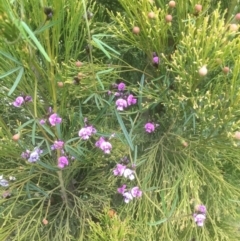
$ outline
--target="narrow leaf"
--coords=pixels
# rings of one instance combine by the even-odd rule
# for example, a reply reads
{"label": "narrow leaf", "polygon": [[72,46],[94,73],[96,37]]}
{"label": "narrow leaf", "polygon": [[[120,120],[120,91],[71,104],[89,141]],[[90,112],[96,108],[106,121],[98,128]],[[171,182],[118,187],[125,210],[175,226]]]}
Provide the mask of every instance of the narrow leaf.
{"label": "narrow leaf", "polygon": [[13,85],[9,91],[8,94],[9,97],[14,91],[18,85],[22,77],[24,70],[24,69],[22,66],[19,71],[19,73]]}

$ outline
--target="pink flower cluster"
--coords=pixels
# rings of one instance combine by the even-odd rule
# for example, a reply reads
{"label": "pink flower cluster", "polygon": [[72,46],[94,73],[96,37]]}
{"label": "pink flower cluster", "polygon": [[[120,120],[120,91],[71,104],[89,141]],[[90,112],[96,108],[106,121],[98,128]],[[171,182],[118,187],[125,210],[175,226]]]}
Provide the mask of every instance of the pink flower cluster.
{"label": "pink flower cluster", "polygon": [[127,166],[121,164],[117,164],[115,169],[113,170],[113,174],[116,176],[124,176],[124,177],[129,179],[130,180],[134,180],[135,176],[134,175],[134,171],[128,168],[127,167]]}
{"label": "pink flower cluster", "polygon": [[105,140],[104,137],[100,137],[99,139],[95,144],[95,146],[99,148],[106,154],[110,154],[110,152],[112,148],[112,147],[111,143]]}
{"label": "pink flower cluster", "polygon": [[62,169],[69,164],[68,158],[65,156],[60,156],[58,159],[58,166],[61,170]]}
{"label": "pink flower cluster", "polygon": [[64,142],[60,140],[58,141],[54,141],[54,143],[51,147],[51,150],[62,150],[64,147]]}
{"label": "pink flower cluster", "polygon": [[202,227],[203,227],[205,219],[206,219],[206,206],[202,205],[196,205],[195,209],[196,213],[193,214],[193,216],[194,220],[197,225],[197,226]]}
{"label": "pink flower cluster", "polygon": [[33,163],[39,160],[40,159],[40,155],[43,151],[36,147],[32,152],[28,150],[27,150],[21,154],[21,156],[23,159],[27,159],[29,162]]}
{"label": "pink flower cluster", "polygon": [[78,134],[81,139],[85,140],[89,139],[89,137],[97,132],[95,128],[92,126],[86,126],[80,129]]}
{"label": "pink flower cluster", "polygon": [[149,122],[147,123],[146,123],[144,127],[146,132],[149,133],[151,133],[155,131],[155,128],[159,126],[158,124],[154,124],[154,123]]}
{"label": "pink flower cluster", "polygon": [[[123,195],[122,196],[124,197],[124,201],[125,203],[129,203],[134,198],[143,196],[142,195],[142,191],[136,186],[128,190],[126,188],[126,184],[125,184],[123,185],[117,189],[118,193]],[[135,171],[120,163],[118,163],[115,168],[114,167],[113,174],[116,176],[122,176],[132,181],[133,180],[135,179]],[[125,163],[129,163],[129,160],[125,157],[120,160],[124,162]]]}
{"label": "pink flower cluster", "polygon": [[125,203],[129,203],[134,198],[138,198],[142,196],[142,192],[139,188],[139,187],[136,186],[132,188],[129,190],[126,189],[126,185],[125,184],[123,185],[119,188],[117,189],[118,193],[122,194],[123,198],[124,196],[124,201]]}
{"label": "pink flower cluster", "polygon": [[14,106],[16,107],[20,107],[26,102],[31,102],[32,101],[32,97],[30,96],[18,96],[13,103]]}
{"label": "pink flower cluster", "polygon": [[[126,85],[122,82],[121,83],[113,85],[113,88],[117,88],[118,92],[115,92],[114,95],[117,99],[115,103],[117,108],[117,110],[122,111],[126,108],[137,103],[137,99],[131,94],[127,93],[125,93],[125,89]],[[110,91],[107,93],[111,94],[112,92]]]}

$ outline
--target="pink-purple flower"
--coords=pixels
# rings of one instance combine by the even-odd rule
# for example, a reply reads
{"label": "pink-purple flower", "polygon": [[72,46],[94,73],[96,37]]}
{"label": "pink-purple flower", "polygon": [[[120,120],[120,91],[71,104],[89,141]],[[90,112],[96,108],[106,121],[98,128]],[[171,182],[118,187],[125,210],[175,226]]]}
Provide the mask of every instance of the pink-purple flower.
{"label": "pink-purple flower", "polygon": [[134,197],[141,197],[142,195],[142,191],[138,188],[140,187],[135,186],[137,187],[133,187],[130,192],[132,193],[130,194]]}
{"label": "pink-purple flower", "polygon": [[51,147],[52,150],[58,149],[59,150],[63,149],[64,145],[64,142],[60,140],[59,141],[55,141],[53,145]]}
{"label": "pink-purple flower", "polygon": [[135,98],[134,97],[131,93],[127,98],[127,104],[130,105],[128,106],[133,105],[137,103],[137,99]]}
{"label": "pink-purple flower", "polygon": [[197,225],[197,226],[202,227],[204,224],[204,222],[206,218],[207,217],[203,214],[193,214],[194,220]]}
{"label": "pink-purple flower", "polygon": [[68,160],[66,156],[60,156],[58,159],[58,167],[62,169],[63,168],[69,164]]}
{"label": "pink-purple flower", "polygon": [[43,151],[38,148],[34,148],[34,150],[32,152],[28,150],[27,150],[21,154],[21,157],[28,160],[28,161],[32,163],[38,161],[40,159],[40,155]]}
{"label": "pink-purple flower", "polygon": [[117,189],[118,193],[123,194],[124,194],[124,193],[126,189],[126,185],[125,184],[123,185]]}
{"label": "pink-purple flower", "polygon": [[116,102],[117,110],[122,111],[123,111],[123,109],[127,107],[127,101],[125,99],[119,98]]}
{"label": "pink-purple flower", "polygon": [[98,138],[100,139],[95,143],[95,146],[101,149],[106,154],[110,154],[110,152],[112,148],[112,146],[110,142],[106,141],[105,140],[103,137]]}
{"label": "pink-purple flower", "polygon": [[149,133],[150,133],[154,132],[155,128],[155,124],[148,122],[150,123],[146,123],[144,127],[146,132]]}
{"label": "pink-purple flower", "polygon": [[118,90],[120,91],[124,91],[125,89],[125,84],[122,82],[118,84]]}
{"label": "pink-purple flower", "polygon": [[42,118],[39,122],[40,125],[44,125],[46,122],[47,121],[43,119]]}
{"label": "pink-purple flower", "polygon": [[122,176],[126,168],[126,166],[121,164],[117,164],[115,169],[113,171],[114,175],[117,176]]}
{"label": "pink-purple flower", "polygon": [[82,130],[81,128],[78,134],[81,139],[85,140],[89,139],[89,137],[97,132],[95,128],[92,126],[85,126],[87,127],[83,127]]}
{"label": "pink-purple flower", "polygon": [[207,210],[205,205],[196,205],[195,207],[195,211],[202,214],[206,214],[206,212]]}
{"label": "pink-purple flower", "polygon": [[125,192],[124,194],[123,192],[124,202],[127,203],[129,203],[132,199],[133,201],[133,197],[131,193],[129,192]]}
{"label": "pink-purple flower", "polygon": [[13,103],[14,106],[16,107],[20,107],[24,102],[24,98],[22,96],[18,96],[20,97],[17,97]]}
{"label": "pink-purple flower", "polygon": [[52,114],[51,114],[49,118],[49,123],[50,121],[51,126],[55,126],[56,124],[60,124],[62,120],[63,119],[59,117],[58,114],[54,113]]}
{"label": "pink-purple flower", "polygon": [[126,168],[123,173],[123,175],[124,177],[129,179],[132,180],[135,178],[134,173],[134,171],[128,168]]}

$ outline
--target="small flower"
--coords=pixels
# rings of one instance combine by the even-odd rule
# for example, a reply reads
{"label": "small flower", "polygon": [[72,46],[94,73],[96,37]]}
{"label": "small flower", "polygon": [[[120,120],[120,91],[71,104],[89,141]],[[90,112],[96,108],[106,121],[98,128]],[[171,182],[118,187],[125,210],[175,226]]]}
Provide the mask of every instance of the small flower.
{"label": "small flower", "polygon": [[25,102],[31,102],[32,101],[32,97],[30,96],[25,96],[24,99]]}
{"label": "small flower", "polygon": [[56,124],[60,124],[62,120],[62,118],[61,118],[55,113],[51,115],[50,114],[49,121],[51,125],[51,126],[55,126]]}
{"label": "small flower", "polygon": [[126,168],[123,173],[123,176],[126,178],[130,178],[128,179],[133,180],[135,178],[134,175],[134,171],[128,168]]}
{"label": "small flower", "polygon": [[62,156],[58,158],[58,167],[62,169],[63,168],[67,165],[69,164],[67,157],[63,156]]}
{"label": "small flower", "polygon": [[144,127],[146,132],[150,133],[154,132],[155,129],[155,125],[152,123],[146,123]]}
{"label": "small flower", "polygon": [[160,58],[156,56],[152,58],[152,61],[153,65],[157,67],[158,66],[160,61],[159,59]]}
{"label": "small flower", "polygon": [[127,104],[130,105],[128,106],[133,105],[137,103],[137,99],[135,98],[134,97],[131,93],[127,98]]}
{"label": "small flower", "polygon": [[63,149],[64,145],[64,142],[62,141],[55,141],[53,145],[51,147],[52,150],[59,149]]}
{"label": "small flower", "polygon": [[133,198],[132,194],[130,192],[126,192],[123,194],[124,200],[125,203],[129,203]]}
{"label": "small flower", "polygon": [[105,142],[104,138],[102,137],[101,137],[99,139],[95,144],[96,147],[100,148],[100,145],[104,142]]}
{"label": "small flower", "polygon": [[89,139],[89,138],[91,135],[96,133],[96,129],[92,126],[89,126],[85,127],[81,129],[80,130],[78,134],[80,135],[78,136],[82,138],[81,139],[85,140]]}
{"label": "small flower", "polygon": [[202,227],[204,224],[204,222],[206,218],[207,217],[203,214],[193,214],[194,220],[197,225],[197,226]]}
{"label": "small flower", "polygon": [[202,214],[206,214],[206,210],[207,212],[206,207],[205,205],[196,205],[195,210],[197,212]]}
{"label": "small flower", "polygon": [[142,191],[136,186],[137,187],[133,187],[130,192],[132,193],[130,194],[134,197],[141,197],[142,195]]}
{"label": "small flower", "polygon": [[1,175],[0,178],[0,186],[7,187],[9,186],[9,184],[7,180],[3,178],[3,175]]}
{"label": "small flower", "polygon": [[123,185],[119,188],[117,189],[118,193],[123,194],[124,194],[124,193],[126,189],[126,185],[125,184]]}
{"label": "small flower", "polygon": [[32,163],[37,161],[37,159],[38,161],[40,157],[39,156],[39,152],[37,149],[31,153],[28,159],[28,161]]}
{"label": "small flower", "polygon": [[13,176],[9,176],[9,180],[11,181],[15,181],[16,179],[17,178]]}
{"label": "small flower", "polygon": [[115,91],[114,96],[117,97],[121,96],[121,94],[117,92],[116,93]]}
{"label": "small flower", "polygon": [[40,125],[43,125],[47,122],[43,119],[41,119],[39,122]]}
{"label": "small flower", "polygon": [[123,111],[123,109],[127,107],[127,101],[121,98],[119,98],[116,102],[117,110]]}
{"label": "small flower", "polygon": [[112,148],[112,147],[111,143],[105,141],[101,143],[100,148],[100,149],[104,151],[105,154],[110,154],[110,152]]}
{"label": "small flower", "polygon": [[24,102],[24,98],[22,96],[18,96],[20,97],[17,97],[13,103],[14,106],[16,107],[20,107]]}
{"label": "small flower", "polygon": [[120,91],[124,91],[125,89],[125,84],[122,82],[118,84],[118,90]]}
{"label": "small flower", "polygon": [[32,153],[28,150],[27,149],[25,153],[24,151],[21,155],[22,158],[24,159],[28,159],[30,157],[30,153]]}
{"label": "small flower", "polygon": [[117,164],[115,169],[113,171],[114,175],[117,176],[122,176],[126,168],[126,166],[121,164]]}

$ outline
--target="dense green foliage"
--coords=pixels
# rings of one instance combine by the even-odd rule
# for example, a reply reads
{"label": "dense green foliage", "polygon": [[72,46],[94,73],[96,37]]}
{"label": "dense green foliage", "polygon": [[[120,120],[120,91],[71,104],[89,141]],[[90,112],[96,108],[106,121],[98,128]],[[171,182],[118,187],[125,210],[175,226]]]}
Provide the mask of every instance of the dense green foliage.
{"label": "dense green foliage", "polygon": [[[104,241],[177,240],[182,241],[197,240],[208,241],[217,240],[230,241],[239,240],[240,167],[239,148],[240,113],[238,104],[240,100],[239,37],[238,20],[233,17],[238,12],[237,1],[176,1],[176,7],[170,8],[167,1],[160,0],[78,1],[67,0],[49,1],[5,0],[0,3],[0,96],[0,175],[9,180],[10,175],[16,177],[16,181],[9,181],[9,187],[0,186],[0,240],[63,240]],[[136,178],[132,182],[143,190],[143,197],[126,204],[116,190],[125,179],[113,176],[113,168],[125,155],[136,168]],[[108,94],[113,84],[123,81],[126,85],[127,91],[137,97],[137,104],[122,111],[117,111],[114,96]],[[64,153],[75,158],[63,169],[57,167],[60,150],[52,151],[51,146],[57,140],[64,140]],[[198,227],[193,218],[194,206],[203,203],[207,208],[206,220],[203,227]],[[77,132],[85,125],[84,117],[97,129],[96,135],[85,141],[80,139]],[[31,163],[21,157],[21,153],[38,147],[43,150],[39,161]],[[49,107],[62,118],[62,123],[56,126],[40,125],[39,120],[49,118]],[[110,156],[95,147],[95,143],[100,136],[111,139],[112,150]],[[19,95],[30,95],[33,100],[18,109],[12,104]],[[144,126],[149,121],[159,125],[153,133],[145,133]],[[159,57],[159,64],[153,64],[153,53]],[[202,3],[202,11],[197,12],[194,6]],[[14,141],[11,136],[20,133],[20,139]],[[172,21],[166,22],[166,15],[172,15]],[[133,33],[133,26],[139,27],[139,33]],[[207,69],[207,74],[200,72],[202,67]],[[148,17],[151,11],[154,17]]]}

